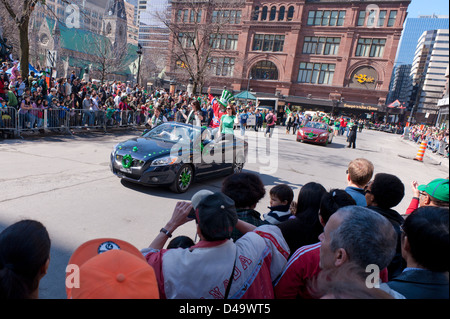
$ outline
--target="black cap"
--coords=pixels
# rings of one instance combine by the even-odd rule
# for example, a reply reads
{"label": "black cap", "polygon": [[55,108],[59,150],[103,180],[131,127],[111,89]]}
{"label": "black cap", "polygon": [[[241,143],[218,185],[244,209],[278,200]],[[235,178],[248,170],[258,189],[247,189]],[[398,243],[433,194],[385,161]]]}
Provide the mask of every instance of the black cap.
{"label": "black cap", "polygon": [[196,212],[197,222],[199,225],[202,235],[209,241],[217,241],[231,238],[232,232],[238,220],[237,214],[234,201],[223,193],[218,192],[207,196],[206,196],[198,203]]}

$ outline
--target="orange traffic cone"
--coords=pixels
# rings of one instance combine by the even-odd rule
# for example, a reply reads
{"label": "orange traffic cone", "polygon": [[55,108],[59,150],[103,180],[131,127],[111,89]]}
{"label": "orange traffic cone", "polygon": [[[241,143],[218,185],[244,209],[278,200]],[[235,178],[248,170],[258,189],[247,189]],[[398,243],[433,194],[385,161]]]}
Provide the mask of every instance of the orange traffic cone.
{"label": "orange traffic cone", "polygon": [[421,144],[418,151],[415,159],[413,160],[421,161],[422,163],[423,159],[427,146],[427,141],[423,140]]}

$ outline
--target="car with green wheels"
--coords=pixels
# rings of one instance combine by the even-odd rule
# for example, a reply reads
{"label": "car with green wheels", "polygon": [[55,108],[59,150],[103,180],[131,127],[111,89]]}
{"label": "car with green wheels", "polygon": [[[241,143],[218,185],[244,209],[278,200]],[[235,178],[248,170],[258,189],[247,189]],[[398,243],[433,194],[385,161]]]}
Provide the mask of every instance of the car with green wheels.
{"label": "car with green wheels", "polygon": [[169,186],[172,191],[179,193],[186,192],[193,183],[199,180],[241,172],[247,159],[248,147],[247,142],[233,136],[225,139],[217,135],[217,130],[209,128],[174,122],[167,122],[145,132],[141,136],[116,144],[110,156],[110,166],[112,173],[124,180],[145,185],[153,185]]}

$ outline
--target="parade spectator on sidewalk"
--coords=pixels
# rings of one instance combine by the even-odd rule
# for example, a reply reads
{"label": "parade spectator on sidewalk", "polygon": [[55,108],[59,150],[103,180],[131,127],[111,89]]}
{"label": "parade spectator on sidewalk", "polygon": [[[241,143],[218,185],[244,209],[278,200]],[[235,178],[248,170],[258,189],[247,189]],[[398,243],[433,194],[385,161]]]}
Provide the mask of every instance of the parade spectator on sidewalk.
{"label": "parade spectator on sidewalk", "polygon": [[[315,244],[303,246],[298,249],[292,254],[282,274],[275,284],[274,287],[276,298],[281,299],[292,299],[296,298],[305,299],[311,299],[312,297],[308,290],[308,283],[318,275],[320,271],[319,263],[320,257],[320,242],[316,242]],[[348,193],[343,190],[337,189],[333,189],[322,196],[319,213],[319,219],[322,226],[325,226],[331,215],[335,213],[339,208],[352,205],[355,205],[355,201]]]}
{"label": "parade spectator on sidewalk", "polygon": [[345,191],[349,193],[353,198],[358,206],[367,206],[365,195],[364,188],[367,184],[372,178],[374,170],[374,167],[371,161],[363,158],[357,158],[349,163],[347,170],[347,183],[348,185]]}
{"label": "parade spectator on sidewalk", "polygon": [[[242,172],[237,174],[233,174],[227,177],[223,182],[221,191],[235,202],[238,219],[251,224],[257,227],[263,225],[264,221],[261,218],[261,214],[257,211],[255,209],[259,201],[265,196],[266,192],[265,187],[259,176],[253,173],[247,172]],[[235,241],[244,235],[234,227],[232,234],[232,239]]]}
{"label": "parade spectator on sidewalk", "polygon": [[449,209],[431,206],[426,206],[417,209],[407,217],[402,227],[401,245],[403,258],[406,260],[407,266],[402,273],[394,278],[389,282],[389,286],[393,289],[404,295],[407,299],[449,299],[449,282],[448,273],[450,266],[450,258],[448,254],[449,248]]}
{"label": "parade spectator on sidewalk", "polygon": [[[264,225],[257,228],[247,223],[238,220],[233,200],[221,192],[206,196],[200,201],[195,212],[195,218],[197,225],[197,233],[201,241],[188,249],[162,249],[166,242],[178,227],[191,220],[187,217],[192,209],[191,203],[183,202],[178,202],[171,218],[151,244],[149,248],[141,250],[149,264],[155,269],[161,298],[170,299],[197,299],[201,298],[216,299],[270,299],[274,297],[272,282],[280,273],[286,262],[289,255],[289,249],[278,228],[274,226]],[[230,239],[232,230],[236,225],[244,235],[235,243]]]}
{"label": "parade spectator on sidewalk", "polygon": [[323,227],[320,223],[318,215],[322,196],[326,193],[326,190],[320,183],[311,182],[304,185],[300,190],[297,201],[295,217],[277,225],[280,229],[292,253],[302,246],[316,243],[319,235],[323,231]]}
{"label": "parade spectator on sidewalk", "polygon": [[11,225],[5,229],[0,234],[0,299],[39,299],[39,284],[41,279],[46,275],[50,261],[50,254],[51,242],[47,231],[44,225],[37,221],[31,220],[22,220]]}
{"label": "parade spectator on sidewalk", "polygon": [[419,185],[417,181],[413,181],[411,184],[412,191],[413,193],[413,197],[407,210],[405,214],[408,215],[412,212],[419,207],[428,206],[449,207],[449,180],[440,178],[432,181],[426,185]]}
{"label": "parade spectator on sidewalk", "polygon": [[[391,223],[385,218],[379,214],[367,208],[358,206],[347,206],[340,209],[330,217],[329,221],[325,225],[324,231],[319,237],[321,243],[320,252],[320,268],[325,271],[334,269],[350,264],[356,266],[352,277],[351,275],[349,285],[354,281],[358,282],[362,280],[365,281],[367,276],[366,269],[368,265],[375,265],[380,270],[386,268],[390,263],[395,254],[396,248],[396,239],[397,235]],[[378,282],[379,287],[396,298],[404,299],[404,296],[393,290],[387,284]],[[379,289],[375,287],[371,289]]]}
{"label": "parade spectator on sidewalk", "polygon": [[[146,261],[138,249],[129,243],[125,241],[113,238],[98,238],[86,242],[77,248],[70,258],[67,269],[66,278],[66,293],[68,299],[159,299],[159,293],[154,270]],[[77,286],[74,280],[80,280]]]}
{"label": "parade spectator on sidewalk", "polygon": [[84,99],[82,103],[83,115],[82,122],[82,126],[88,125],[89,126],[93,126],[94,124],[94,116],[92,103],[91,99],[90,94],[86,94]]}
{"label": "parade spectator on sidewalk", "polygon": [[388,219],[393,226],[397,234],[397,244],[396,253],[388,268],[389,280],[401,273],[406,264],[401,255],[401,247],[400,242],[401,230],[401,226],[404,220],[398,212],[392,209],[400,203],[404,196],[404,185],[398,177],[392,174],[378,173],[375,176],[373,181],[367,184],[365,188],[367,205],[370,209],[378,213]]}
{"label": "parade spectator on sidewalk", "polygon": [[290,210],[291,204],[293,200],[294,194],[292,189],[289,185],[285,184],[281,184],[273,187],[270,191],[270,212],[263,215],[265,222],[275,225],[281,224],[283,222],[288,220],[292,215]]}

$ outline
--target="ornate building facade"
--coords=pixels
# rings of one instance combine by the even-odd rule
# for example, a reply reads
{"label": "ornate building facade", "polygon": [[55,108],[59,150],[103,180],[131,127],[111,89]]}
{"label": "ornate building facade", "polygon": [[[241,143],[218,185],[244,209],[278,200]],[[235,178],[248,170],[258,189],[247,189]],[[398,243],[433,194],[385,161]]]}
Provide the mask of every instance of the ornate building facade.
{"label": "ornate building facade", "polygon": [[[233,6],[203,11],[200,18],[201,23],[207,24],[223,18],[225,22],[219,34],[212,34],[211,44],[214,48],[211,61],[217,62],[211,68],[211,76],[205,86],[211,85],[217,87],[227,86],[237,92],[246,90],[250,87],[253,91],[284,97],[284,100],[292,105],[317,105],[328,111],[336,107],[367,111],[375,111],[385,104],[396,53],[410,0],[374,0],[369,3],[357,0],[301,0],[297,1],[277,0],[244,0],[233,2]],[[180,17],[184,17],[185,30],[189,33],[191,11],[187,3],[192,1],[172,1],[172,23],[180,23]],[[172,56],[168,62],[168,73],[176,71],[177,61]],[[169,44],[170,51],[174,51],[177,42],[173,33]],[[214,39],[220,38],[219,45]]]}

